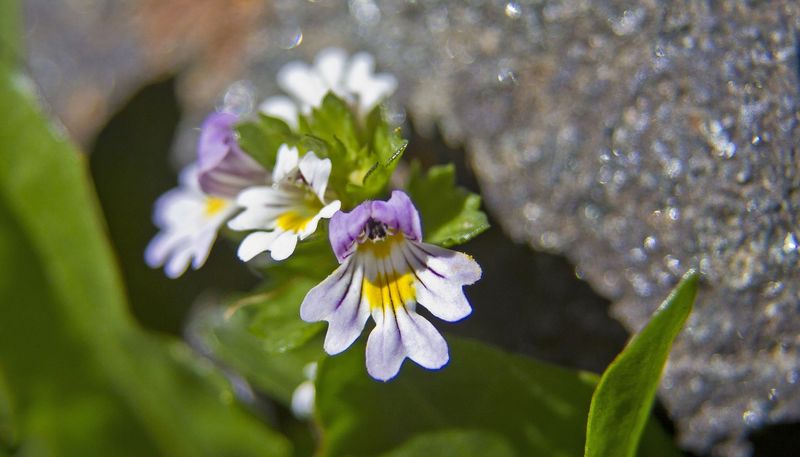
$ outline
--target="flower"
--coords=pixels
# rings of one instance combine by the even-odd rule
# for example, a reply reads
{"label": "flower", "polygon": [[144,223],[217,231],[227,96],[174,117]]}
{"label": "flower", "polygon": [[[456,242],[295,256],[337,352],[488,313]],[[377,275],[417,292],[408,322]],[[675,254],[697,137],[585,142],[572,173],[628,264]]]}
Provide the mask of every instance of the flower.
{"label": "flower", "polygon": [[237,198],[237,203],[246,209],[228,223],[229,227],[235,230],[268,230],[254,232],[245,237],[238,249],[238,255],[242,260],[247,261],[264,251],[269,251],[273,260],[284,260],[292,254],[298,241],[306,238],[316,231],[320,218],[330,218],[340,207],[340,202],[336,200],[326,204],[326,188],[331,169],[331,161],[327,159],[320,159],[311,150],[300,159],[297,149],[284,144],[279,148],[275,167],[273,171],[273,185],[254,187],[244,190]]}
{"label": "flower", "polygon": [[202,125],[197,148],[197,162],[186,167],[180,174],[180,186],[161,196],[156,203],[154,213],[154,223],[161,230],[147,247],[145,253],[145,262],[152,268],[164,266],[166,275],[173,279],[183,274],[190,264],[196,270],[205,263],[219,229],[239,208],[234,199],[242,189],[267,182],[267,172],[257,162],[242,151],[237,144],[233,127],[238,118],[233,114],[222,112],[209,115]]}
{"label": "flower", "polygon": [[326,320],[329,324],[324,344],[325,351],[332,355],[342,352],[359,337],[370,314],[376,325],[369,335],[366,350],[366,368],[373,378],[384,381],[396,376],[405,357],[428,369],[439,369],[449,361],[447,343],[430,322],[418,314],[415,309],[417,304],[424,306],[436,317],[451,322],[459,320],[470,314],[471,308],[461,288],[475,282],[482,276],[480,266],[468,255],[422,242],[419,214],[408,196],[400,191],[394,191],[388,201],[365,201],[349,213],[341,212],[334,215],[329,226],[330,242],[340,265],[331,275],[309,291],[300,306],[301,319],[310,322]]}
{"label": "flower", "polygon": [[304,62],[298,61],[289,62],[279,71],[277,77],[279,86],[293,98],[278,96],[269,98],[263,102],[260,108],[263,113],[285,120],[293,128],[297,126],[298,113],[309,114],[312,108],[319,107],[327,92],[332,92],[353,105],[358,115],[363,118],[379,103],[393,93],[398,85],[392,74],[374,74],[374,57],[364,52],[358,53],[348,60],[347,52],[338,48],[328,48],[319,52],[312,67]]}
{"label": "flower", "polygon": [[267,183],[268,173],[258,162],[241,150],[237,142],[233,126],[239,120],[237,115],[226,112],[218,112],[208,116],[202,126],[197,150],[198,154],[199,180],[200,188],[207,194],[222,196],[232,199],[243,189],[255,185]]}
{"label": "flower", "polygon": [[145,253],[146,263],[153,268],[164,266],[165,274],[172,279],[182,275],[191,263],[193,269],[198,269],[204,264],[215,239],[219,228],[237,209],[235,202],[224,197],[211,195],[202,192],[198,180],[198,167],[194,164],[186,167],[180,174],[180,187],[169,191],[160,197],[155,204],[154,223],[161,230],[147,246]]}

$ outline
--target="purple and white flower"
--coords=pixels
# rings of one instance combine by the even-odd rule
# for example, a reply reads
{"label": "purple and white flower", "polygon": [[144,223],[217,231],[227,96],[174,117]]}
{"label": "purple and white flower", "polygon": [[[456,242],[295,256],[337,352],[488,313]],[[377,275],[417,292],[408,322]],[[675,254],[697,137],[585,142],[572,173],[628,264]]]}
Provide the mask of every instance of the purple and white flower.
{"label": "purple and white flower", "polygon": [[202,126],[197,150],[198,154],[197,162],[186,167],[180,174],[179,187],[168,191],[157,200],[154,212],[154,223],[161,230],[148,245],[145,252],[145,261],[152,268],[164,267],[166,275],[172,279],[183,274],[191,263],[192,269],[198,269],[205,263],[220,227],[239,209],[234,197],[244,188],[267,183],[268,174],[257,162],[245,154],[237,145],[233,128],[238,117],[229,113],[214,113],[208,117]]}
{"label": "purple and white flower", "polygon": [[273,172],[273,184],[269,186],[261,186],[249,188],[240,193],[235,202],[245,209],[227,224],[233,230],[258,230],[245,237],[238,249],[238,256],[246,262],[264,251],[269,251],[273,260],[283,260],[289,257],[294,251],[298,241],[306,238],[315,232],[321,219],[330,217],[340,209],[340,201],[334,200],[327,203],[326,190],[331,170],[331,159],[320,159],[310,150],[300,160],[297,148],[281,145]]}
{"label": "purple and white flower", "polygon": [[475,283],[481,276],[481,269],[471,256],[422,242],[419,214],[408,196],[400,191],[394,191],[388,201],[365,201],[350,212],[337,212],[330,221],[329,231],[330,242],[340,265],[329,277],[309,291],[301,305],[301,318],[307,322],[325,321],[329,323],[324,345],[325,351],[332,355],[344,351],[359,337],[370,314],[376,325],[369,335],[366,351],[367,370],[373,378],[384,381],[396,376],[405,357],[428,369],[439,369],[449,361],[448,345],[431,323],[416,312],[416,305],[420,304],[438,318],[452,322],[462,319],[471,313],[471,307],[463,292],[463,286]]}
{"label": "purple and white flower", "polygon": [[300,61],[289,62],[279,71],[277,77],[279,86],[292,98],[281,96],[270,97],[262,103],[260,110],[264,113],[284,120],[293,128],[297,126],[298,114],[307,115],[314,108],[320,106],[324,97],[328,92],[332,92],[352,105],[358,116],[363,118],[378,104],[388,97],[396,90],[397,80],[390,74],[374,74],[375,59],[369,54],[362,52],[355,54],[350,59],[344,50],[337,48],[328,48],[319,52],[312,66]]}
{"label": "purple and white flower", "polygon": [[165,274],[172,279],[182,275],[191,264],[194,270],[200,268],[205,262],[217,235],[219,228],[238,210],[235,202],[228,198],[206,194],[201,190],[198,179],[198,167],[193,164],[186,167],[180,174],[180,186],[167,192],[156,201],[154,213],[154,223],[161,230],[147,246],[145,253],[146,263],[152,268],[164,267]]}

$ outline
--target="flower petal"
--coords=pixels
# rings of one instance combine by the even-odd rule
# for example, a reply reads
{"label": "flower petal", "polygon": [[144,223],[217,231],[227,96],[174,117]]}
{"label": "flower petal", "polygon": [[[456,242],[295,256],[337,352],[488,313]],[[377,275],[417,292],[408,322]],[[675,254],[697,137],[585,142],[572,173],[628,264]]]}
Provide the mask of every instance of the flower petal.
{"label": "flower petal", "polygon": [[402,341],[409,358],[423,367],[429,369],[438,369],[445,365],[449,359],[448,347],[444,339],[430,322],[412,310],[402,307],[396,309],[395,314]]}
{"label": "flower petal", "polygon": [[298,152],[297,148],[282,144],[279,148],[277,154],[276,163],[273,172],[273,182],[278,183],[295,170],[298,165]]}
{"label": "flower petal", "polygon": [[339,262],[343,262],[355,249],[355,243],[358,237],[362,232],[367,221],[370,217],[371,213],[371,201],[365,201],[349,212],[337,211],[331,218],[329,226],[329,239],[334,252]]}
{"label": "flower petal", "polygon": [[344,298],[350,286],[355,269],[353,260],[348,259],[338,267],[338,268],[319,284],[311,289],[306,295],[300,307],[300,318],[307,322],[315,322],[324,320],[334,312]]}
{"label": "flower petal", "polygon": [[386,381],[396,376],[407,354],[406,349],[403,344],[400,330],[393,310],[389,307],[385,312],[383,308],[375,308],[372,313],[376,325],[369,336],[366,348],[366,364],[368,373],[377,380]]}
{"label": "flower petal", "polygon": [[337,306],[330,315],[324,319],[329,322],[329,324],[324,344],[325,351],[331,355],[340,353],[349,347],[360,335],[370,315],[369,307],[362,297],[362,283],[365,272],[359,263],[354,263],[352,275],[349,279],[349,285],[343,296],[336,300]]}
{"label": "flower petal", "polygon": [[372,202],[372,217],[388,226],[401,231],[405,234],[406,238],[413,240],[421,240],[422,236],[419,214],[407,194],[398,190],[394,190],[388,202],[376,201]]}
{"label": "flower petal", "polygon": [[326,48],[319,52],[315,58],[314,69],[326,86],[335,92],[340,92],[341,85],[344,75],[345,66],[347,62],[347,54],[343,49],[337,48]]}
{"label": "flower petal", "polygon": [[284,96],[275,96],[267,98],[259,107],[259,110],[266,115],[280,119],[286,122],[292,129],[296,129],[298,125],[298,121],[299,109],[295,102],[289,98]]}
{"label": "flower petal", "polygon": [[321,159],[317,157],[313,151],[308,151],[300,161],[298,167],[301,173],[310,187],[317,196],[321,202],[325,202],[325,192],[331,171],[331,162],[329,158]]}
{"label": "flower petal", "polygon": [[470,314],[472,309],[463,291],[463,285],[473,283],[480,278],[481,270],[477,263],[465,254],[441,248],[440,256],[434,258],[420,247],[423,243],[409,242],[402,251],[405,260],[413,269],[416,277],[415,288],[417,302],[426,308],[435,316],[446,321],[453,322],[462,319]]}
{"label": "flower petal", "polygon": [[169,278],[174,279],[182,275],[187,270],[191,260],[192,252],[191,245],[183,244],[177,247],[171,254],[165,265],[164,269],[165,273]]}
{"label": "flower petal", "polygon": [[265,232],[261,231],[252,233],[245,237],[239,246],[237,253],[238,257],[243,261],[249,261],[257,255],[265,251],[269,250],[278,234],[277,232]]}
{"label": "flower petal", "polygon": [[284,260],[290,256],[294,251],[298,241],[298,237],[296,233],[290,231],[281,232],[275,239],[269,249],[272,258],[277,261]]}

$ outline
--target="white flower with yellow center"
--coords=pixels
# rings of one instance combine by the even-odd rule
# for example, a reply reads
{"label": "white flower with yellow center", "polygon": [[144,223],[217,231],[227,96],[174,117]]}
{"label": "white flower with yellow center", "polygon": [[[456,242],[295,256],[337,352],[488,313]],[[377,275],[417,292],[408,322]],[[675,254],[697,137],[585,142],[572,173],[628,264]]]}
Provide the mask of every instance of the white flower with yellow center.
{"label": "white flower with yellow center", "polygon": [[203,265],[216,238],[218,230],[233,214],[238,208],[233,200],[204,193],[200,188],[198,181],[198,167],[193,163],[182,171],[180,177],[180,186],[162,195],[155,204],[154,223],[161,230],[147,246],[145,253],[146,263],[153,268],[164,266],[165,274],[172,279],[181,276],[191,264],[194,270]]}
{"label": "white flower with yellow center", "polygon": [[279,149],[273,175],[273,185],[248,188],[241,192],[237,198],[237,204],[244,207],[244,211],[229,222],[228,226],[235,230],[258,230],[245,237],[238,249],[238,256],[246,262],[262,252],[269,251],[273,260],[284,260],[294,252],[297,242],[306,238],[315,232],[321,219],[330,217],[340,209],[340,203],[338,199],[326,204],[326,189],[331,170],[331,161],[327,159],[320,159],[311,150],[300,159],[297,148],[282,145]]}
{"label": "white flower with yellow center", "polygon": [[397,374],[404,359],[408,358],[428,369],[439,369],[449,361],[448,345],[431,323],[416,312],[416,305],[420,304],[438,318],[452,322],[470,315],[471,308],[462,290],[463,286],[476,282],[481,276],[481,268],[470,256],[422,242],[419,214],[408,196],[400,191],[394,191],[389,201],[366,201],[348,213],[338,211],[330,221],[329,233],[332,248],[341,265],[327,278],[308,292],[301,305],[301,318],[307,322],[325,321],[329,324],[324,344],[325,351],[332,355],[342,352],[358,339],[370,315],[376,323],[367,340],[366,363],[369,374],[376,379],[386,381]]}
{"label": "white flower with yellow center", "polygon": [[244,188],[267,182],[268,174],[257,162],[241,150],[236,140],[234,130],[238,117],[230,113],[220,112],[209,115],[202,125],[197,148],[197,162],[185,168],[180,174],[180,186],[161,196],[156,203],[154,213],[154,223],[161,230],[146,248],[145,259],[148,265],[154,268],[163,266],[168,277],[175,278],[183,274],[190,265],[196,270],[203,265],[216,238],[219,228],[239,209],[234,200],[237,194]]}
{"label": "white flower with yellow center", "polygon": [[397,89],[397,80],[390,74],[374,74],[375,59],[369,54],[364,52],[357,53],[350,58],[344,50],[337,48],[328,48],[319,52],[312,66],[300,61],[288,62],[277,74],[278,85],[291,97],[281,96],[270,97],[262,103],[260,110],[266,114],[282,119],[295,129],[299,114],[309,115],[312,108],[319,107],[328,92],[332,92],[351,104],[357,115],[363,119],[374,107],[392,94]]}

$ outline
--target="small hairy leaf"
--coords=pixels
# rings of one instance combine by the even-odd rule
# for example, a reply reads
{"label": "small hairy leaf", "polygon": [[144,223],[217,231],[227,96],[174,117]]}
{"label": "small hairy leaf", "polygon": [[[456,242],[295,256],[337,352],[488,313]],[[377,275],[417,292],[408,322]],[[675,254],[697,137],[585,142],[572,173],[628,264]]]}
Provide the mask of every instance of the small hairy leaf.
{"label": "small hairy leaf", "polygon": [[418,163],[412,164],[411,176],[407,188],[409,194],[420,212],[425,241],[447,247],[467,242],[490,227],[485,213],[480,210],[481,197],[455,185],[455,167],[451,164],[431,167],[427,174],[423,174]]}
{"label": "small hairy leaf", "polygon": [[633,337],[626,347],[605,371],[593,396],[588,420],[585,456],[631,456],[635,455],[653,403],[663,367],[667,359],[674,339],[681,329],[693,306],[698,284],[698,274],[691,269],[662,304],[645,327]]}
{"label": "small hairy leaf", "polygon": [[294,145],[298,140],[296,136],[285,122],[279,119],[261,114],[254,120],[250,120],[239,123],[236,127],[238,142],[243,151],[247,153],[268,170],[274,167],[279,147],[283,144]]}

